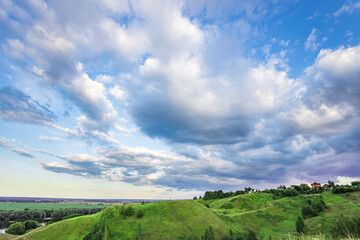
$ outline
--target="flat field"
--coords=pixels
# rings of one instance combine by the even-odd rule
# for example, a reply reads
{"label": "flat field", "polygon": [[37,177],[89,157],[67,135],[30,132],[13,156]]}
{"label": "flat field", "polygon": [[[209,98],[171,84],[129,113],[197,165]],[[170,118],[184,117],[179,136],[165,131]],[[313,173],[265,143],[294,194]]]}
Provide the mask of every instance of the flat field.
{"label": "flat field", "polygon": [[0,205],[0,210],[24,210],[25,208],[32,209],[38,209],[42,210],[49,209],[53,209],[72,208],[103,208],[111,206],[115,206],[116,205],[107,204],[101,205],[93,203],[21,203],[1,202]]}

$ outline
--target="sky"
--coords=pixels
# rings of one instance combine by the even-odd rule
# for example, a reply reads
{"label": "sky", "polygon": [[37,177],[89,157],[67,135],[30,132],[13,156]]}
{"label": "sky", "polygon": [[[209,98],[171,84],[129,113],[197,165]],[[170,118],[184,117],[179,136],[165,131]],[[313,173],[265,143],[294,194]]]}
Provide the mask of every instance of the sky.
{"label": "sky", "polygon": [[234,0],[217,1],[213,0],[77,0],[1,0],[0,5],[0,196],[98,198],[137,198],[170,199],[190,198],[210,190],[236,191],[249,186],[260,189],[293,184],[334,181],[343,184],[360,178],[360,1]]}

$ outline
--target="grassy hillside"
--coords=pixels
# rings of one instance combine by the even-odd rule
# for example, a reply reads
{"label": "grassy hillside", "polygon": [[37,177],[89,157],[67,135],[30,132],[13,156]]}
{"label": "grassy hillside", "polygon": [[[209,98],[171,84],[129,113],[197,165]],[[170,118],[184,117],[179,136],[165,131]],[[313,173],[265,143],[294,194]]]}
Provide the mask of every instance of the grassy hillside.
{"label": "grassy hillside", "polygon": [[[197,202],[188,200],[189,201],[175,201],[151,203],[134,206],[135,211],[142,209],[144,213],[143,217],[139,218],[135,215],[126,217],[120,214],[121,206],[109,208],[100,213],[93,215],[80,217],[59,222],[45,227],[31,236],[30,239],[34,240],[41,239],[64,239],[69,240],[74,239],[81,239],[97,224],[104,224],[109,239],[134,239],[139,236],[143,239],[167,239],[186,238],[191,235],[200,237],[208,226],[212,225],[215,235],[219,238],[230,230],[229,226],[217,216],[214,212]],[[25,235],[24,237],[19,239],[26,239]]]}
{"label": "grassy hillside", "polygon": [[[294,197],[289,197],[277,199],[273,199],[273,195],[269,193],[261,193],[257,194],[250,194],[237,196],[218,200],[197,200],[200,202],[209,204],[210,208],[234,230],[239,231],[253,230],[259,235],[266,237],[271,236],[277,238],[288,237],[288,233],[295,233],[295,223],[296,219],[301,213],[301,208],[308,198],[312,198],[314,195],[301,195]],[[305,223],[308,229],[308,234],[318,234],[326,232],[328,227],[340,214],[351,215],[360,214],[360,192],[355,193],[336,195],[329,192],[321,194],[328,208],[318,216],[313,218],[305,219]]]}
{"label": "grassy hillside", "polygon": [[[269,193],[260,193],[243,195],[222,199],[189,201],[191,200],[157,202],[133,206],[135,212],[141,210],[145,213],[140,219],[135,213],[131,216],[124,216],[121,212],[122,207],[118,206],[108,208],[102,212],[94,215],[80,217],[59,222],[34,231],[29,239],[81,239],[97,226],[102,226],[105,233],[106,239],[186,239],[191,235],[200,238],[204,233],[205,229],[212,225],[217,240],[228,233],[231,228],[233,232],[246,233],[250,230],[255,231],[257,235],[266,239],[270,236],[274,239],[289,238],[289,233],[295,233],[295,221],[300,214],[301,206],[310,198],[319,196],[305,195],[276,199]],[[318,216],[304,220],[310,235],[326,234],[328,225],[342,213],[346,215],[360,214],[360,197],[358,193],[335,195],[327,192],[322,194],[328,208]],[[26,235],[17,239],[26,239]]]}

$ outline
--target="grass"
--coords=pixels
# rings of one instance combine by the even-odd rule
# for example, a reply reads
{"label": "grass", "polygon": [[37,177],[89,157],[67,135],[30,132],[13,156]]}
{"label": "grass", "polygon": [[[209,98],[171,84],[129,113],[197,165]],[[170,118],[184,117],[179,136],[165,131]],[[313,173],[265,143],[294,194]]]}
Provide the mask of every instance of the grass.
{"label": "grass", "polygon": [[320,232],[324,229],[326,231],[330,224],[334,222],[339,215],[342,214],[346,216],[350,216],[355,215],[360,213],[360,192],[349,194],[341,194],[337,195],[329,193],[322,194],[323,197],[328,207],[328,208],[325,212],[314,218],[306,219],[305,223],[307,226],[309,234],[316,234]]}
{"label": "grass", "polygon": [[102,208],[107,207],[112,205],[108,205],[88,204],[82,204],[68,203],[70,204],[62,203],[10,203],[6,202],[6,203],[1,202],[0,205],[0,210],[24,210],[25,208],[32,209],[38,209],[42,210],[49,209],[73,208]]}
{"label": "grass", "polygon": [[[190,235],[200,238],[207,227],[212,226],[215,233],[216,239],[220,239],[231,229],[235,232],[245,233],[251,229],[266,240],[270,235],[274,239],[330,239],[326,231],[328,226],[342,213],[346,215],[360,214],[360,193],[335,195],[327,192],[322,194],[328,208],[316,217],[305,219],[305,223],[308,229],[307,236],[300,236],[295,233],[295,222],[300,213],[301,207],[311,195],[301,195],[293,197],[274,199],[272,194],[265,193],[241,195],[224,199],[190,201],[192,200],[157,202],[133,206],[135,211],[142,209],[144,213],[143,217],[139,218],[134,215],[126,217],[120,214],[121,206],[111,207],[95,215],[85,216],[63,221],[44,227],[38,232],[34,233],[30,239],[81,239],[98,223],[104,224],[108,235],[108,239],[185,239]],[[210,208],[205,207],[205,203],[209,204]],[[27,238],[16,238],[19,240]]]}
{"label": "grass", "polygon": [[17,237],[12,235],[6,234],[4,234],[0,233],[0,240],[11,240],[16,238]]}
{"label": "grass", "polygon": [[142,239],[171,239],[183,237],[186,237],[191,234],[200,237],[204,232],[207,227],[211,225],[214,229],[215,235],[219,237],[230,230],[230,229],[214,212],[208,209],[201,204],[193,201],[187,200],[189,201],[176,201],[152,203],[135,206],[135,210],[142,209],[144,213],[143,218],[136,218],[136,215],[125,218],[120,214],[120,207],[111,208],[104,211],[101,221],[104,221],[110,233],[110,239],[132,239],[139,237]]}

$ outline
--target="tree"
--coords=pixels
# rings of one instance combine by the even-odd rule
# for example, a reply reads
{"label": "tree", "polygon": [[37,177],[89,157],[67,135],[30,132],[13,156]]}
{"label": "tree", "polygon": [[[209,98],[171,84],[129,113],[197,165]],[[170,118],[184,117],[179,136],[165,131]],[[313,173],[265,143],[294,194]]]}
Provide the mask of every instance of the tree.
{"label": "tree", "polygon": [[243,188],[245,189],[245,193],[249,193],[252,189],[251,187],[245,187],[247,188]]}
{"label": "tree", "polygon": [[120,214],[124,216],[124,217],[128,216],[132,216],[135,212],[134,208],[131,206],[127,206],[129,207],[122,206],[122,208],[120,210]]}
{"label": "tree", "polygon": [[336,187],[335,186],[334,182],[333,182],[329,180],[328,181],[328,185],[332,188]]}
{"label": "tree", "polygon": [[24,234],[26,230],[25,224],[21,222],[18,222],[11,224],[7,230],[6,231],[7,234],[20,235]]}
{"label": "tree", "polygon": [[38,227],[38,223],[36,221],[32,220],[28,220],[24,222],[24,223],[26,230],[33,229],[37,228]]}
{"label": "tree", "polygon": [[360,181],[353,181],[355,182],[351,182],[351,185],[354,187],[360,186]]}
{"label": "tree", "polygon": [[300,184],[300,187],[299,185],[301,192],[305,192],[311,189],[310,188],[308,185],[309,184],[302,183],[304,184]]}
{"label": "tree", "polygon": [[197,196],[195,196],[194,195],[193,200],[197,200]]}
{"label": "tree", "polygon": [[296,230],[298,233],[302,233],[304,232],[305,226],[304,219],[300,216],[298,216],[296,223]]}

